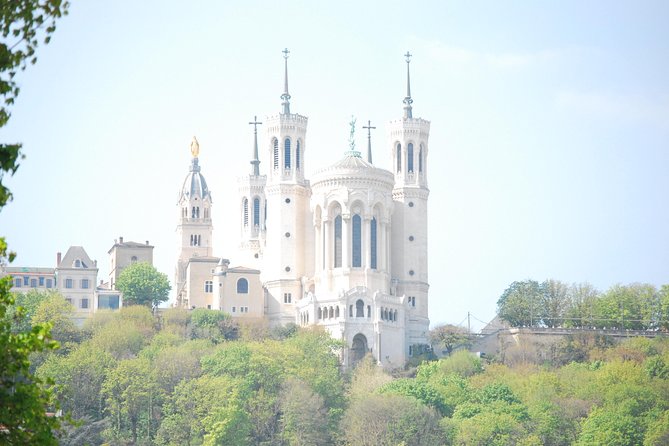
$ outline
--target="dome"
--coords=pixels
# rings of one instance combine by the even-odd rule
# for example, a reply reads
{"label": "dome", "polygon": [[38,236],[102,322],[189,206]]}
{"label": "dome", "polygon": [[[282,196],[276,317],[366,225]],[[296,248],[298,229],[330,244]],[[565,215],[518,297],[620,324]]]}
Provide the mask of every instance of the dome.
{"label": "dome", "polygon": [[185,179],[180,194],[180,198],[190,199],[194,197],[199,197],[202,199],[208,198],[210,201],[211,199],[210,193],[204,177],[200,172],[200,167],[198,163],[198,158],[193,158],[189,173]]}
{"label": "dome", "polygon": [[331,165],[317,172],[312,179],[311,184],[316,187],[320,183],[327,183],[331,185],[338,184],[357,183],[361,181],[368,183],[370,182],[379,184],[383,187],[392,189],[394,182],[394,177],[391,172],[376,167],[361,157],[359,152],[353,151],[348,151],[343,158]]}

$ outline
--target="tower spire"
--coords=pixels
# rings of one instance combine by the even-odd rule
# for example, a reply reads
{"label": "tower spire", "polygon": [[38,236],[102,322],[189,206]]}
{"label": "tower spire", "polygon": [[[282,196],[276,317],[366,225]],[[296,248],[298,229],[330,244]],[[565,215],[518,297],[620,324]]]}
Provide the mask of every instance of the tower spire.
{"label": "tower spire", "polygon": [[406,96],[403,101],[404,105],[404,118],[412,118],[412,105],[413,101],[411,97],[410,84],[410,73],[409,68],[410,60],[412,55],[408,51],[404,56],[406,57],[407,69],[407,91]]}
{"label": "tower spire", "polygon": [[368,130],[368,142],[367,161],[371,164],[372,164],[372,160],[371,139],[371,130],[376,128],[375,126],[371,126],[371,120],[368,120],[368,125],[366,126],[361,127]]}
{"label": "tower spire", "polygon": [[254,142],[253,159],[249,162],[253,165],[252,174],[255,176],[259,176],[259,164],[260,164],[258,152],[257,128],[257,125],[263,124],[257,121],[257,116],[254,116],[254,121],[249,123],[250,125],[254,125]]}
{"label": "tower spire", "polygon": [[283,111],[281,112],[284,114],[290,114],[290,103],[289,101],[291,97],[288,91],[288,77],[287,64],[288,54],[291,52],[286,48],[282,51],[284,59],[284,91],[282,95],[281,95]]}

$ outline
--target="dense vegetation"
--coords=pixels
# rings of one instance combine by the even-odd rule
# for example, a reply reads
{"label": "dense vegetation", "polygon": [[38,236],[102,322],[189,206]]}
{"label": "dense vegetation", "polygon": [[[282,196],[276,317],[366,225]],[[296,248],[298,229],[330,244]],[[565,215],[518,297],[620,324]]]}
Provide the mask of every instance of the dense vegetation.
{"label": "dense vegetation", "polygon": [[605,328],[641,330],[658,330],[669,331],[669,285],[664,285],[658,290],[654,285],[646,284],[614,285],[605,292],[600,292],[588,283],[569,285],[556,280],[547,280],[541,283],[532,280],[514,282],[507,288],[498,301],[498,315],[514,327],[536,327]]}
{"label": "dense vegetation", "polygon": [[54,352],[33,354],[37,376],[55,379],[54,391],[63,407],[81,424],[67,427],[61,434],[61,444],[102,444],[215,445],[380,445],[661,445],[669,443],[669,339],[631,338],[620,345],[570,337],[558,347],[568,356],[578,344],[581,354],[564,366],[516,362],[508,366],[493,359],[483,361],[467,351],[454,351],[450,357],[387,375],[367,358],[353,372],[341,372],[337,356],[343,346],[322,331],[299,329],[295,326],[271,329],[258,320],[240,324],[223,313],[210,310],[167,310],[156,318],[146,306],[127,307],[116,313],[97,313],[81,330],[71,325],[62,298],[54,293],[46,297],[35,292],[19,297],[33,321],[53,317],[53,333],[64,347]]}

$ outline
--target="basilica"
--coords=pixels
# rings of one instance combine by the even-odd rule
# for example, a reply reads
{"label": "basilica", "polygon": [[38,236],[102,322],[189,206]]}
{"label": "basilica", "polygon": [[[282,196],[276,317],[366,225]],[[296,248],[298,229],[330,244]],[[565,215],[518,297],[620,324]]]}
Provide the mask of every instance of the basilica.
{"label": "basilica", "polygon": [[[258,138],[258,120],[254,119],[254,141],[249,174],[239,178],[238,207],[229,211],[238,215],[241,235],[237,252],[227,258],[214,256],[212,248],[212,197],[198,160],[199,146],[195,137],[191,146],[192,160],[178,197],[178,255],[175,272],[176,305],[185,308],[207,308],[221,310],[237,318],[264,318],[272,325],[294,323],[303,326],[319,325],[346,344],[342,359],[344,365],[351,365],[369,352],[380,365],[389,368],[402,367],[419,346],[427,345],[428,317],[427,165],[430,122],[413,116],[409,74],[410,54],[406,53],[407,83],[402,116],[388,124],[388,153],[392,158],[392,171],[374,167],[370,143],[365,157],[355,147],[352,124],[350,147],[342,159],[317,171],[311,178],[305,178],[305,166],[308,160],[306,137],[308,117],[291,112],[288,84],[288,51],[284,50],[284,83],[280,113],[266,117],[263,122],[265,137]],[[262,149],[269,165],[261,170],[259,154]]]}

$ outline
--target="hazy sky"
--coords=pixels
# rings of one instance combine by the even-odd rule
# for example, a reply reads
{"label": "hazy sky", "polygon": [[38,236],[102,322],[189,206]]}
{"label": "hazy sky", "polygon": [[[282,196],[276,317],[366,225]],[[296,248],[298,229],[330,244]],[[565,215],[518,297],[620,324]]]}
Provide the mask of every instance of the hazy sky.
{"label": "hazy sky", "polygon": [[[378,127],[373,134],[374,162],[382,168],[391,166],[385,123],[402,116],[406,69],[402,54],[411,50],[413,114],[431,121],[428,166],[430,194],[429,218],[430,322],[462,323],[469,310],[480,321],[492,319],[499,295],[513,280],[555,278],[569,283],[587,281],[604,290],[614,283],[648,282],[659,286],[669,280],[669,1],[500,1],[478,2],[422,1],[345,2],[175,1],[73,1],[69,16],[60,21],[51,44],[38,49],[39,62],[17,77],[22,89],[9,124],[0,133],[2,142],[23,142],[26,157],[16,175],[8,181],[16,199],[0,212],[0,231],[19,255],[14,265],[54,267],[57,250],[64,253],[70,245],[82,245],[99,264],[101,279],[109,273],[108,251],[116,237],[155,244],[155,265],[172,279],[176,260],[176,195],[189,168],[191,136],[200,139],[202,171],[213,193],[215,256],[230,257],[239,237],[237,176],[251,169],[252,129],[247,122],[280,112],[283,70],[282,48],[289,47],[291,111],[309,116],[305,160],[308,174],[340,159],[347,147],[351,114]],[[358,146],[366,147],[365,132],[356,133]],[[261,170],[267,166],[267,153],[261,152]]]}

